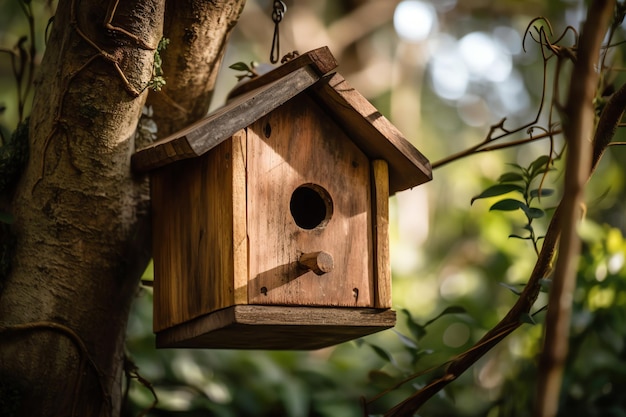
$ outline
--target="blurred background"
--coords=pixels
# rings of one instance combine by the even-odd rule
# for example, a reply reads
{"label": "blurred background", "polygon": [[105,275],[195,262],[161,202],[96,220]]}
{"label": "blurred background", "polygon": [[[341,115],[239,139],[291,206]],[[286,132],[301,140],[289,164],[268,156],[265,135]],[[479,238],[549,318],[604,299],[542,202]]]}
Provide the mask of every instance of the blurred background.
{"label": "blurred background", "polygon": [[[473,155],[436,168],[432,182],[392,197],[390,218],[394,308],[399,314],[396,328],[360,340],[312,352],[156,350],[152,333],[152,295],[149,287],[140,288],[128,328],[128,353],[143,378],[151,383],[160,400],[149,416],[364,416],[362,401],[372,399],[408,376],[435,368],[368,404],[368,413],[379,415],[443,372],[442,364],[467,349],[506,314],[534,266],[536,255],[529,241],[509,238],[523,230],[525,219],[521,211],[506,213],[488,210],[495,200],[479,200],[470,206],[471,198],[495,183],[502,173],[513,170],[511,163],[524,167],[551,151],[549,141],[537,141],[522,147]],[[586,13],[584,1],[408,0],[286,0],[287,11],[280,25],[281,54],[328,46],[339,62],[338,71],[367,98],[433,163],[482,142],[497,123],[509,131],[535,121],[547,129],[550,122],[547,104],[537,117],[543,87],[544,61],[537,43],[524,34],[531,20],[542,15],[552,26],[556,40],[569,24],[577,30]],[[621,394],[626,386],[626,273],[623,266],[626,253],[624,203],[624,151],[614,146],[607,154],[589,187],[587,218],[581,231],[585,244],[575,302],[571,347],[560,416],[626,416],[626,402]],[[536,323],[523,326],[420,410],[422,416],[529,416],[535,387],[535,359],[540,347],[543,314],[533,316]],[[271,17],[272,1],[249,0],[228,44],[212,107],[221,106],[240,73],[227,67],[238,61],[268,63],[274,27]],[[13,0],[1,0],[0,5],[0,47],[12,48],[27,31],[26,21]],[[0,117],[3,133],[16,128],[16,92],[9,61],[3,55],[0,59],[0,104],[7,108]],[[151,404],[154,398],[148,388],[135,378],[130,384],[126,416],[136,415]],[[559,191],[537,203],[549,215],[532,223],[540,236],[559,197]],[[32,1],[39,20],[39,48],[49,13],[44,2]],[[546,180],[547,186],[558,190],[563,175],[560,162]],[[617,47],[610,55],[613,65],[621,67],[621,52]],[[554,59],[548,62],[548,93],[552,88]],[[570,30],[561,44],[573,46],[576,34]],[[529,137],[525,129],[506,140]],[[569,81],[567,70],[560,81],[564,90]],[[537,300],[536,311],[545,306],[546,296]],[[624,40],[624,29],[619,30],[614,41]],[[560,149],[563,141],[558,136],[554,144]],[[150,268],[144,278],[152,279]]]}

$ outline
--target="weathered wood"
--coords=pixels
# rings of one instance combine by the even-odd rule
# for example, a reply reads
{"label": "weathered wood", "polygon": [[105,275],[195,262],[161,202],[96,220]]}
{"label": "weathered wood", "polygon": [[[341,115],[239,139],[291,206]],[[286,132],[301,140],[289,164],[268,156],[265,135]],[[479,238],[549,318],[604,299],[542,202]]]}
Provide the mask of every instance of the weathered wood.
{"label": "weathered wood", "polygon": [[385,159],[389,165],[390,196],[403,190],[417,186],[432,179],[432,171],[429,161],[407,140],[397,128],[393,125],[366,99],[359,92],[352,88],[340,74],[333,74],[325,77],[324,81],[317,84],[309,89],[327,111],[348,134],[355,143],[372,159]]}
{"label": "weathered wood", "polygon": [[[241,130],[233,135],[232,154],[232,167],[233,213],[233,256],[234,304],[247,304],[248,300],[248,251],[247,220],[246,183],[247,135],[245,130]],[[219,224],[214,224],[213,227],[223,227]],[[225,279],[226,277],[216,277],[216,279]]]}
{"label": "weathered wood", "polygon": [[202,155],[229,138],[237,131],[244,128],[284,103],[319,80],[320,76],[308,66],[297,69],[278,80],[246,94],[239,96],[222,108],[186,128],[167,137],[135,153],[132,157],[132,168],[139,172],[152,170],[176,161],[197,157]]}
{"label": "weathered wood", "polygon": [[392,304],[391,289],[391,273],[389,247],[389,234],[388,230],[389,214],[389,188],[388,165],[385,160],[374,160],[372,163],[372,192],[374,227],[374,262],[375,278],[374,282],[375,290],[374,308],[391,308]]}
{"label": "weathered wood", "polygon": [[395,326],[395,311],[366,308],[345,308],[301,307],[242,305],[223,309],[157,333],[156,338],[157,348],[206,348],[229,349],[273,349],[306,350],[322,348],[377,332]]}
{"label": "weathered wood", "polygon": [[169,165],[153,172],[152,177],[153,249],[155,274],[154,287],[154,329],[158,331],[201,315],[232,305],[236,299],[240,302],[247,298],[244,279],[247,275],[247,252],[245,226],[245,176],[242,147],[243,133],[222,143],[213,151],[199,158]]}
{"label": "weathered wood", "polygon": [[322,251],[318,251],[314,252],[302,254],[298,260],[298,262],[301,266],[314,272],[315,274],[320,275],[333,271],[334,264],[332,256],[326,252]]}
{"label": "weathered wood", "polygon": [[299,58],[264,77],[254,89],[240,94],[224,107],[194,125],[132,156],[137,170],[151,170],[154,227],[155,293],[154,327],[159,347],[199,347],[277,349],[311,349],[331,345],[393,326],[396,318],[391,308],[391,277],[388,235],[389,195],[431,179],[430,163],[366,99],[350,87],[339,74],[323,76],[337,64],[325,47]]}
{"label": "weathered wood", "polygon": [[[250,250],[250,263],[249,304],[337,306],[373,307],[373,263],[371,257],[373,243],[370,193],[370,161],[322,109],[306,95],[299,95],[279,109],[253,123],[248,130],[248,231]],[[311,229],[304,229],[298,226],[290,210],[290,202],[295,189],[307,184],[326,190],[332,201],[332,215],[324,225]],[[334,269],[320,277],[311,271],[306,272],[298,264],[300,254],[324,250],[334,258]]]}
{"label": "weathered wood", "polygon": [[322,47],[303,54],[292,60],[261,76],[249,80],[237,86],[229,93],[228,98],[231,99],[242,94],[249,92],[285,76],[296,69],[305,66],[309,66],[320,76],[324,75],[333,70],[337,67],[337,62],[328,47]]}
{"label": "weathered wood", "polygon": [[345,79],[339,74],[322,75],[336,67],[336,63],[327,48],[320,48],[296,59],[257,79],[247,87],[238,91],[238,95],[225,106],[198,122],[134,154],[132,158],[133,168],[138,171],[147,171],[176,161],[201,155],[228,138],[236,131],[244,128],[305,90],[309,91],[370,159],[384,159],[389,163],[390,195],[426,182],[433,178],[430,163],[381,113],[358,92],[348,85]]}

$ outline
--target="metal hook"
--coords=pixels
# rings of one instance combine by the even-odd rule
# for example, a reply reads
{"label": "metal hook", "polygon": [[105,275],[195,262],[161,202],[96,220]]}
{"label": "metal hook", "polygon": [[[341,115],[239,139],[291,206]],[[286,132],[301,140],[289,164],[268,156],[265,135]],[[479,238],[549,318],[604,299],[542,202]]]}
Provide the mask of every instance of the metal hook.
{"label": "metal hook", "polygon": [[277,63],[280,55],[280,45],[279,28],[279,24],[282,20],[287,9],[286,4],[282,1],[278,0],[273,2],[273,6],[272,19],[275,24],[271,50],[270,55],[270,62],[273,64]]}

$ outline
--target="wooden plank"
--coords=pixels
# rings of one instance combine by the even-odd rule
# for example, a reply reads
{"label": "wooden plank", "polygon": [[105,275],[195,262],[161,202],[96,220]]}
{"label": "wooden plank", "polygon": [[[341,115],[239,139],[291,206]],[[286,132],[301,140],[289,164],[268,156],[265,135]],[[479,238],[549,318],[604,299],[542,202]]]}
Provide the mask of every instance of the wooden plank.
{"label": "wooden plank", "polygon": [[305,350],[322,348],[377,332],[395,326],[395,311],[366,308],[325,308],[245,305],[223,309],[157,333],[156,338],[158,348],[199,348]]}
{"label": "wooden plank", "polygon": [[[336,123],[307,95],[300,95],[251,125],[248,132],[248,231],[250,242],[250,263],[249,304],[340,306],[373,307],[373,250],[370,172],[370,162]],[[333,259],[333,270],[321,276],[299,265],[301,254],[326,251]],[[306,228],[298,225],[296,217],[300,214],[314,214],[316,200],[322,205],[318,208],[323,211],[318,227]],[[313,199],[301,207],[292,206],[292,197],[301,185],[311,192]],[[326,197],[315,193],[325,189]],[[333,208],[326,207],[329,199]]]}
{"label": "wooden plank", "polygon": [[337,67],[337,62],[327,46],[307,52],[267,73],[261,76],[253,78],[235,87],[229,94],[229,99],[251,91],[276,80],[301,67],[306,66],[310,66],[320,76],[324,75],[331,71]]}
{"label": "wooden plank", "polygon": [[360,93],[350,86],[342,76],[338,74],[326,76],[323,81],[310,89],[314,95],[328,110],[329,115],[335,118],[362,150],[372,159],[385,159],[389,165],[390,187],[390,194],[417,186],[432,179],[432,171],[429,161],[370,103]]}
{"label": "wooden plank", "polygon": [[[233,254],[234,304],[248,304],[248,241],[247,228],[246,175],[247,155],[246,143],[247,137],[246,130],[240,130],[233,135],[232,142],[232,173],[233,215]],[[214,225],[217,227],[223,227],[220,225]]]}
{"label": "wooden plank", "polygon": [[373,190],[372,195],[374,216],[374,263],[375,277],[374,282],[375,292],[375,298],[374,307],[379,308],[391,308],[392,303],[391,290],[391,273],[389,249],[389,219],[389,188],[388,165],[385,160],[374,160],[372,163],[372,184]]}
{"label": "wooden plank", "polygon": [[[235,231],[240,240],[243,232],[240,224],[235,228],[233,216],[233,184],[238,184],[240,179],[233,180],[233,155],[238,153],[233,150],[233,141],[228,139],[211,152],[199,158],[172,164],[152,172],[153,250],[155,272],[154,289],[154,329],[157,331],[234,304],[234,269],[243,269],[241,257],[235,266],[233,238]],[[247,257],[238,246],[237,255]],[[237,215],[241,218],[241,207]],[[239,199],[243,198],[239,189]]]}
{"label": "wooden plank", "polygon": [[320,76],[309,65],[297,69],[281,78],[252,92],[239,96],[225,106],[188,127],[165,138],[133,154],[132,159],[132,166],[135,171],[142,172],[152,170],[176,161],[191,158],[202,155],[233,135],[237,131],[244,128],[306,89],[319,80]]}

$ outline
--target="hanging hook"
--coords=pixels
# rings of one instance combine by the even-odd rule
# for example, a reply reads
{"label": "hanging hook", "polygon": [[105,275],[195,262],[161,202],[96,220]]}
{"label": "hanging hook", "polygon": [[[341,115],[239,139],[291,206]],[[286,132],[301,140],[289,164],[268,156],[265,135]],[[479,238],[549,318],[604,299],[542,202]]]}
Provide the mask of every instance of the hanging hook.
{"label": "hanging hook", "polygon": [[273,64],[277,63],[280,55],[280,44],[279,29],[279,25],[287,9],[286,4],[282,1],[278,0],[273,2],[273,6],[272,19],[275,24],[271,50],[270,55],[270,62]]}

